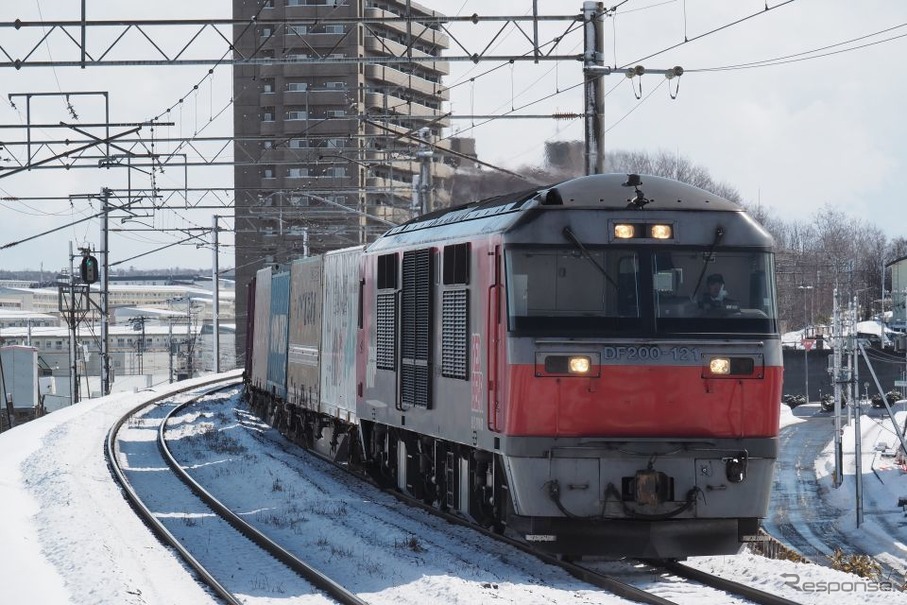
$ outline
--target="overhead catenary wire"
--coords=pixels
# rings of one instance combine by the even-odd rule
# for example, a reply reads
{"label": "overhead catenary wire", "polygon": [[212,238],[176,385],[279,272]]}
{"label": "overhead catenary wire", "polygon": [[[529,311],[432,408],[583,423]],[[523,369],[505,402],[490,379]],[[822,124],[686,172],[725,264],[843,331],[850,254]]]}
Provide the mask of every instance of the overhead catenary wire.
{"label": "overhead catenary wire", "polygon": [[714,67],[697,68],[686,70],[688,72],[712,72],[729,71],[765,67],[770,67],[797,62],[817,59],[871,47],[901,39],[907,37],[907,32],[895,36],[833,51],[829,50],[874,37],[907,27],[907,22],[898,25],[854,38],[814,49],[768,59],[743,63]]}
{"label": "overhead catenary wire", "polygon": [[688,39],[687,35],[682,42],[677,43],[616,68],[617,69],[625,69],[632,66],[637,65],[647,60],[693,42],[712,35],[750,20],[767,14],[771,11],[795,2],[795,0],[785,0],[778,4],[770,7],[766,4],[764,10],[753,13],[735,20]]}
{"label": "overhead catenary wire", "polygon": [[[636,105],[626,114],[615,122],[608,126],[607,131],[615,127],[625,119],[633,112],[638,110],[640,105]],[[188,141],[193,141],[197,139],[193,136],[185,138],[183,143],[181,143],[180,148],[190,143]],[[648,93],[642,100],[641,98],[641,103],[645,102],[649,97],[651,93]],[[210,80],[210,71],[208,75],[204,77],[199,81],[203,82],[206,78]],[[627,12],[630,10],[641,10],[639,9],[627,9],[625,6],[622,11]],[[616,8],[626,3],[621,1],[617,6],[611,8]],[[767,7],[767,9],[772,8],[770,9],[776,8],[784,4],[779,4],[778,6],[772,7]],[[499,67],[494,69],[502,67],[509,63],[502,63]],[[546,99],[544,98],[534,101],[536,102],[540,102]],[[489,121],[491,121],[494,119],[500,119],[498,118],[490,118]],[[521,107],[523,108],[529,106],[528,104]],[[760,15],[765,11],[760,11]],[[482,125],[478,124],[473,127]],[[222,110],[222,111],[226,111],[226,108]],[[511,111],[506,113],[512,113]],[[692,71],[691,69],[687,71]],[[184,94],[184,99],[186,96]],[[202,127],[204,128],[208,126]]]}

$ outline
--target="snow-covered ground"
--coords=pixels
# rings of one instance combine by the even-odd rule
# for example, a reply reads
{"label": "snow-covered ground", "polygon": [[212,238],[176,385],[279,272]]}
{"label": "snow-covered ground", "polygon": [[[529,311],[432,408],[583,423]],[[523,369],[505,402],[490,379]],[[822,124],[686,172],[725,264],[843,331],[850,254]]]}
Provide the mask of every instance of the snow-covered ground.
{"label": "snow-covered ground", "polygon": [[[83,402],[0,434],[0,546],[0,603],[213,603],[174,554],[162,547],[135,515],[113,483],[104,460],[102,443],[111,424],[127,410],[174,387],[162,385],[149,392],[122,393]],[[394,540],[386,525],[350,528],[357,541],[326,563],[338,567],[359,559],[370,562],[360,582],[361,598],[376,603],[397,601],[453,603],[480,602],[623,603],[621,599],[589,588],[559,571],[478,538],[465,537],[458,531],[444,544],[440,528],[430,536],[414,536],[418,548],[393,548]],[[907,593],[886,592],[887,585],[815,565],[765,559],[750,553],[733,556],[693,558],[687,563],[805,603],[907,603]],[[843,512],[837,522],[865,550],[867,546],[905,559],[900,536],[884,535],[873,526],[876,503],[887,503],[892,494],[907,495],[903,469],[872,464],[873,453],[868,446],[863,469],[867,520],[859,531],[846,526],[851,513]],[[277,505],[265,499],[277,496],[285,501],[288,487],[249,490],[251,469],[247,468],[241,473],[213,473],[223,478],[221,491],[260,495],[259,507]],[[253,472],[269,475],[290,464],[272,439],[243,441],[257,461]],[[661,596],[682,603],[724,604],[728,598],[651,578]],[[309,514],[299,530],[330,551],[330,533],[337,529],[325,515]],[[846,498],[854,473],[852,463],[844,488],[824,490],[832,506],[842,509],[854,506]],[[350,516],[365,501],[381,502],[381,495],[366,495],[356,488],[344,508]],[[827,481],[828,452],[815,462],[822,482]],[[864,446],[874,442],[872,419],[864,419]],[[303,602],[307,599],[276,593],[267,602]],[[798,421],[784,406],[786,423]],[[338,480],[328,480],[326,484],[336,488]]]}

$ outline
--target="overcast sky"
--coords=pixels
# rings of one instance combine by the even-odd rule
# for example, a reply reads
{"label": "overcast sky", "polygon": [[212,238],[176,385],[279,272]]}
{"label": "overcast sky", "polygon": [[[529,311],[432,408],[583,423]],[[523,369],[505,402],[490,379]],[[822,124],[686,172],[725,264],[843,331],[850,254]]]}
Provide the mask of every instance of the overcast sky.
{"label": "overcast sky", "polygon": [[[651,70],[682,66],[685,75],[670,82],[655,73],[631,81],[618,72],[605,78],[606,148],[611,151],[673,152],[707,169],[714,179],[737,188],[745,200],[771,207],[782,219],[807,221],[826,204],[882,228],[888,237],[907,236],[901,192],[907,189],[905,125],[901,115],[907,88],[898,63],[907,48],[907,3],[890,1],[796,0],[789,2],[762,0],[631,0],[619,3],[605,24],[605,63],[620,68],[640,64]],[[232,129],[230,66],[161,67],[6,69],[0,79],[0,141],[25,141],[26,131],[8,126],[25,123],[27,92],[107,92],[111,122],[137,122],[159,116],[175,125],[141,130],[148,147],[154,137],[156,153],[174,149],[156,141],[162,137],[229,136]],[[500,114],[520,107],[515,113],[546,114],[582,111],[581,63],[575,61],[499,64],[484,61],[479,64],[452,62],[452,110],[458,114]],[[0,203],[0,247],[98,213],[100,187],[126,189],[128,169],[78,169],[0,175],[0,196],[27,199]],[[512,169],[542,162],[545,141],[582,139],[582,119],[550,120],[453,120],[453,131],[476,138],[481,159]],[[209,248],[183,245],[132,259],[136,256],[197,233],[135,231],[111,233],[111,262],[122,268],[210,268],[213,258]],[[0,249],[0,268],[57,270],[68,265],[69,244],[99,246],[99,223],[92,219],[30,241]],[[87,0],[89,19],[137,19],[230,17],[230,0],[159,1]],[[76,123],[63,97],[31,97],[32,122],[85,124],[104,119],[103,96],[83,95],[68,99],[79,118]],[[495,38],[501,25],[461,24],[450,28],[469,53],[480,53],[494,40],[487,55],[523,54],[530,50],[524,35],[509,26]],[[132,187],[199,187],[231,187],[231,170],[207,168],[184,172],[175,166],[153,176],[132,170]],[[143,229],[210,228],[213,213],[231,215],[231,210],[191,210],[151,212],[125,223],[118,214],[110,227]],[[0,22],[79,18],[80,2],[26,0],[0,3]],[[531,0],[497,2],[427,0],[422,3],[448,14],[519,15],[531,13]],[[0,46],[13,59],[23,56],[40,38],[39,29],[0,28]],[[565,33],[557,54],[581,54],[581,33],[562,20],[539,27],[543,44]],[[62,61],[79,59],[74,45],[56,30],[32,57]],[[227,50],[210,29],[200,34],[197,55],[216,58]],[[579,13],[583,3],[538,0],[541,14]],[[199,30],[182,29],[162,44],[159,28],[155,39],[172,56]],[[33,130],[32,140],[58,139],[87,140],[74,130]],[[109,56],[143,44],[145,58],[155,58],[147,42],[133,30]],[[89,50],[99,55],[115,33],[89,30]],[[232,148],[198,144],[205,156],[232,159]],[[232,237],[222,235],[221,267],[232,266]],[[20,146],[12,159],[10,149],[0,149],[0,166],[9,167],[25,153]],[[47,157],[54,150],[35,148],[35,158]],[[717,68],[762,63],[771,65],[723,70]],[[449,53],[462,56],[464,52],[454,43]]]}

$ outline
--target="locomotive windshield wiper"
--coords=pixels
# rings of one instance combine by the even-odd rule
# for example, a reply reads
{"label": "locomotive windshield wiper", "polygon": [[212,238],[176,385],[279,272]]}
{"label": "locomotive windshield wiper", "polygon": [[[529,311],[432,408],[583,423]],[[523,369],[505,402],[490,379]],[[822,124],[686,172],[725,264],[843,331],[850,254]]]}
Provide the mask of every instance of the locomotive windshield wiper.
{"label": "locomotive windshield wiper", "polygon": [[714,251],[724,234],[724,230],[720,225],[716,229],[714,238],[704,258],[704,263],[696,283],[696,285],[691,294],[691,300],[694,300],[702,283],[702,281],[708,268],[708,264],[713,256]]}
{"label": "locomotive windshield wiper", "polygon": [[589,262],[593,264],[611,285],[616,289],[618,289],[617,283],[614,281],[604,268],[595,260],[581,241],[577,237],[570,228],[569,226],[565,226],[562,232],[565,237],[578,249]]}

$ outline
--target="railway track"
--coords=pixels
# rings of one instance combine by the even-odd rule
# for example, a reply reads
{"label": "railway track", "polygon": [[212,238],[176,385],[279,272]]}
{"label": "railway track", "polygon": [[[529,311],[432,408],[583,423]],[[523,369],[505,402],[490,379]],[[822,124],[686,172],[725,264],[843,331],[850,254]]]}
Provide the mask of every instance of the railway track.
{"label": "railway track", "polygon": [[[610,571],[604,572],[589,565],[565,560],[533,549],[525,543],[483,528],[476,527],[460,517],[439,511],[403,495],[397,495],[400,499],[411,505],[428,510],[443,517],[450,522],[471,528],[493,539],[506,543],[551,565],[561,568],[575,577],[614,594],[636,602],[657,605],[676,605],[676,601],[660,596],[658,591],[640,587],[641,583],[657,583],[660,576],[670,574],[721,593],[725,597],[737,597],[741,603],[754,603],[760,605],[798,605],[798,602],[778,596],[756,588],[696,569],[674,561],[642,561],[635,563],[624,561],[607,562],[602,565]],[[641,575],[648,576],[644,582],[620,578]]]}
{"label": "railway track", "polygon": [[[675,602],[629,581],[622,580],[621,576],[640,575],[633,570],[634,564],[626,562],[616,562],[617,568],[614,573],[603,573],[592,568],[540,552],[530,547],[526,543],[474,525],[460,516],[444,512],[394,490],[383,490],[397,501],[401,501],[413,508],[425,511],[446,521],[479,533],[526,553],[548,564],[559,568],[582,581],[613,594],[636,602],[669,605]],[[670,561],[647,561],[639,563],[645,568],[647,576],[672,575],[690,583],[707,587],[726,596],[739,597],[737,602],[756,603],[762,605],[797,605],[794,601],[678,563]],[[308,451],[285,442],[284,447],[292,456],[303,452],[311,455],[352,476],[355,481],[364,480],[363,475],[345,466],[339,466],[315,452]]]}
{"label": "railway track", "polygon": [[[294,568],[294,555],[280,545],[267,546],[272,541],[246,522],[250,509],[267,509],[273,505],[264,501],[262,489],[250,486],[251,497],[261,498],[261,504],[222,503],[199,483],[205,483],[212,492],[219,488],[211,480],[173,479],[174,486],[155,491],[167,492],[166,499],[143,488],[143,478],[150,472],[161,473],[163,469],[180,469],[193,463],[189,434],[194,423],[218,424],[220,428],[203,433],[213,435],[239,425],[235,417],[221,413],[197,413],[187,406],[207,400],[210,408],[238,397],[235,387],[231,394],[204,395],[225,385],[212,385],[203,392],[199,389],[178,397],[169,397],[134,410],[111,430],[109,460],[121,462],[127,492],[136,491],[137,510],[148,509],[143,515],[165,542],[181,552],[189,565],[227,602],[238,603],[251,592],[260,595],[270,588],[302,594],[331,589],[321,586],[320,571],[313,578]],[[569,562],[534,551],[523,543],[495,533],[478,530],[502,544],[501,554],[512,547],[565,572],[586,584],[631,601],[664,605],[678,602],[665,597],[682,582],[690,585],[681,592],[709,594],[700,584],[740,598],[733,600],[712,596],[713,601],[778,605],[793,602],[670,562],[640,571],[640,566],[627,562],[609,563],[605,572],[594,564]],[[330,484],[305,486],[327,494],[337,490],[337,481],[355,492],[351,500],[383,508],[386,512],[369,512],[376,516],[370,521],[350,521],[357,524],[381,523],[387,525],[387,533],[414,536],[407,547],[405,539],[394,539],[394,543],[418,553],[425,550],[449,550],[466,566],[475,562],[472,553],[489,550],[476,535],[476,527],[457,516],[444,514],[395,492],[384,492],[389,496],[381,502],[368,494],[373,488],[362,483],[360,474],[333,473]],[[419,508],[446,522],[452,522],[465,529],[450,540],[464,540],[461,546],[445,544],[430,536],[435,530]],[[186,544],[199,543],[196,526],[191,519],[204,519],[205,532],[218,535],[215,561],[206,558],[207,553],[186,548]],[[284,456],[288,460],[299,459],[301,451],[296,446],[283,441],[284,451],[267,456]],[[242,568],[246,580],[234,585],[222,579],[230,576],[231,560],[234,568]],[[349,590],[346,596],[331,596],[339,602],[363,603]],[[248,424],[253,421],[249,415],[244,422],[252,435],[262,440],[264,434]],[[165,442],[169,439],[184,456],[181,463]],[[316,455],[317,461],[299,463],[327,467],[329,463]],[[540,574],[536,565],[523,563],[532,575]],[[412,506],[401,513],[398,499]],[[224,551],[242,554],[222,560]],[[197,466],[210,469],[212,464],[202,461]],[[500,554],[496,556],[515,560],[514,555]],[[148,439],[151,430],[158,434],[155,440]],[[250,589],[248,577],[257,578]],[[208,444],[219,448],[216,438]],[[229,509],[247,511],[240,515]],[[331,464],[332,469],[348,470]],[[303,588],[300,577],[307,578]],[[235,528],[247,526],[241,533]]]}
{"label": "railway track", "polygon": [[[186,563],[215,594],[228,603],[241,604],[247,599],[272,594],[309,595],[320,592],[327,596],[325,601],[354,605],[365,605],[363,600],[303,560],[281,547],[216,499],[184,471],[170,452],[165,435],[169,419],[185,407],[207,397],[230,397],[229,390],[238,391],[238,381],[232,380],[194,388],[180,395],[168,395],[132,409],[111,428],[106,443],[107,460],[113,474],[131,505],[162,541],[177,551]],[[237,569],[244,570],[238,579],[235,573]],[[156,433],[155,439],[148,438],[151,431]]]}

